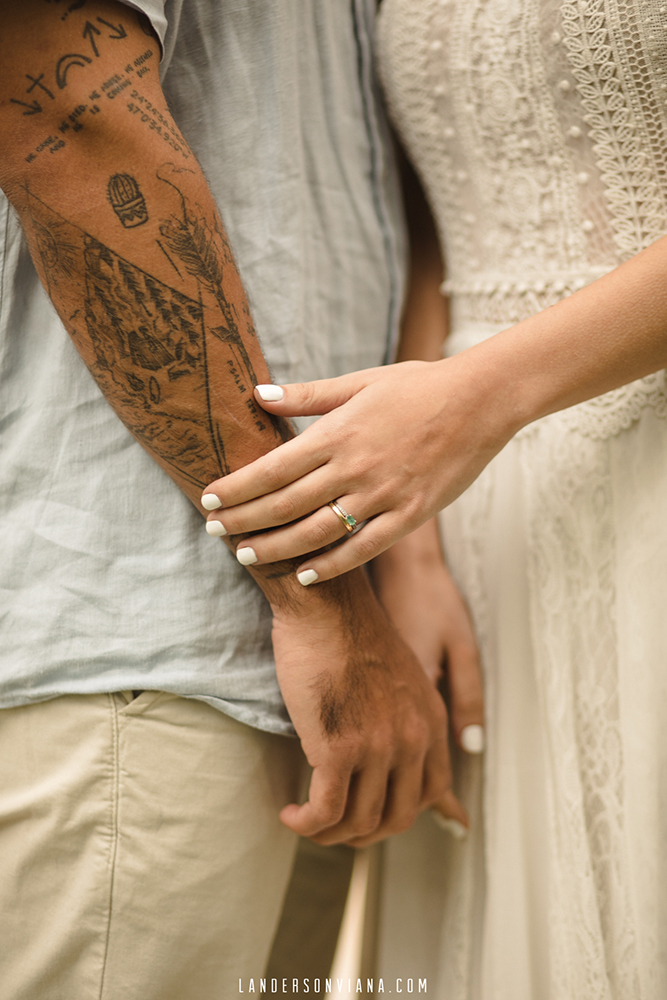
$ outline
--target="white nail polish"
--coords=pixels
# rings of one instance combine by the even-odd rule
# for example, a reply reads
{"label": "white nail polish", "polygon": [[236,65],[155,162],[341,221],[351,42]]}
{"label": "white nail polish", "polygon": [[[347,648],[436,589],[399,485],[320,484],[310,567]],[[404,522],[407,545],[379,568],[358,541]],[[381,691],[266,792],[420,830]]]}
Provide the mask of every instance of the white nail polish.
{"label": "white nail polish", "polygon": [[216,495],[208,492],[201,497],[201,504],[204,509],[211,511],[218,509],[223,505]]}
{"label": "white nail polish", "polygon": [[213,537],[221,537],[227,534],[227,532],[223,524],[217,520],[211,520],[206,522],[206,530],[209,535]]}
{"label": "white nail polish", "polygon": [[255,387],[258,394],[263,401],[281,401],[284,397],[284,391],[281,386],[270,384],[262,384]]}
{"label": "white nail polish", "polygon": [[246,546],[236,550],[236,556],[239,563],[244,566],[254,565],[259,560],[253,548]]}
{"label": "white nail polish", "polygon": [[479,754],[483,752],[485,747],[485,736],[484,729],[481,725],[475,724],[471,724],[463,729],[461,733],[461,745],[469,754]]}
{"label": "white nail polish", "polygon": [[308,569],[297,573],[297,578],[300,584],[305,587],[313,583],[319,578],[317,572],[312,569]]}
{"label": "white nail polish", "polygon": [[467,838],[468,834],[468,830],[458,821],[452,818],[446,818],[435,809],[431,809],[431,815],[438,826],[444,831],[448,833],[457,840],[463,840]]}

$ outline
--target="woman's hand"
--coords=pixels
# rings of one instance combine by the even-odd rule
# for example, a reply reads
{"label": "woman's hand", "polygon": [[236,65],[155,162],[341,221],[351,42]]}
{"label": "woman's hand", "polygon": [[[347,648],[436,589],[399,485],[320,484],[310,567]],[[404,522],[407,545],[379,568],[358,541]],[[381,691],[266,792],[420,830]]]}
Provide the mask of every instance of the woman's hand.
{"label": "woman's hand", "polygon": [[512,425],[499,434],[497,413],[501,392],[492,393],[464,353],[439,362],[408,362],[362,371],[335,379],[286,386],[281,400],[268,401],[267,390],[278,396],[277,387],[258,387],[257,398],[268,411],[284,416],[326,414],[300,436],[244,468],[211,484],[204,492],[203,506],[214,510],[206,526],[211,534],[251,532],[288,525],[241,542],[236,555],[244,565],[272,562],[322,549],[348,535],[346,528],[328,504],[332,499],[364,526],[341,545],[305,561],[296,572],[303,585],[335,577],[371,559],[417,527],[462,492],[517,429]]}
{"label": "woman's hand", "polygon": [[372,519],[342,545],[303,562],[296,572],[303,584],[329,579],[376,556],[459,495],[519,428],[545,415],[599,395],[667,366],[667,237],[657,241],[607,275],[546,310],[450,358],[431,362],[410,361],[319,382],[286,386],[282,399],[261,403],[269,411],[282,416],[326,414],[300,436],[206,489],[205,509],[225,508],[208,519],[211,533],[252,532],[304,519],[241,544],[242,561],[263,563],[311,552],[345,536],[346,528],[326,504],[335,499],[359,522]]}

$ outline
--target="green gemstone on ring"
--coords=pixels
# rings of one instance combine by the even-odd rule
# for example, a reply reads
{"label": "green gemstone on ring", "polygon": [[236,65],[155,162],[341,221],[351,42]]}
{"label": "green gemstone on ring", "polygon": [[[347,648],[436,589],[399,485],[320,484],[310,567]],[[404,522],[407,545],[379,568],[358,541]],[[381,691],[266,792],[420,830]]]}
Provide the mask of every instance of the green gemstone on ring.
{"label": "green gemstone on ring", "polygon": [[328,502],[328,505],[334,512],[348,532],[352,532],[356,527],[358,522],[355,517],[347,513],[336,500]]}

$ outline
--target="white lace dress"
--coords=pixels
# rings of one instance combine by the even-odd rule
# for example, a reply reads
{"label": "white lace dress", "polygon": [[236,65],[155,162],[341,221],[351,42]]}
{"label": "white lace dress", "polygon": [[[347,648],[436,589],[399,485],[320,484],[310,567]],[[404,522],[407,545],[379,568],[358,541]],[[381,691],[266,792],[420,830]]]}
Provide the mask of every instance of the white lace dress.
{"label": "white lace dress", "polygon": [[[541,421],[520,433],[442,518],[448,559],[473,612],[485,670],[488,747],[484,762],[457,759],[460,787],[472,813],[474,832],[465,844],[456,844],[425,815],[413,831],[392,841],[387,849],[378,974],[388,978],[428,978],[428,995],[449,1000],[665,1000],[667,992],[667,397],[663,372]],[[442,238],[452,316],[448,353],[454,353],[569,295],[667,233],[667,0],[384,0],[378,24],[381,70],[394,120],[423,179]]]}

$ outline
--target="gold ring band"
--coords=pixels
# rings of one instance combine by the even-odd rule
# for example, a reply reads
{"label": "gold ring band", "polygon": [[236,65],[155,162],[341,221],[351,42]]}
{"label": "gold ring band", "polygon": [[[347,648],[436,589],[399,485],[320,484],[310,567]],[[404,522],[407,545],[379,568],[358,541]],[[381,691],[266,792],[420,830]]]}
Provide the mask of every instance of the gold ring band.
{"label": "gold ring band", "polygon": [[335,500],[328,503],[328,505],[338,517],[345,527],[348,532],[352,533],[357,525],[356,519],[351,515],[347,513],[337,500]]}

